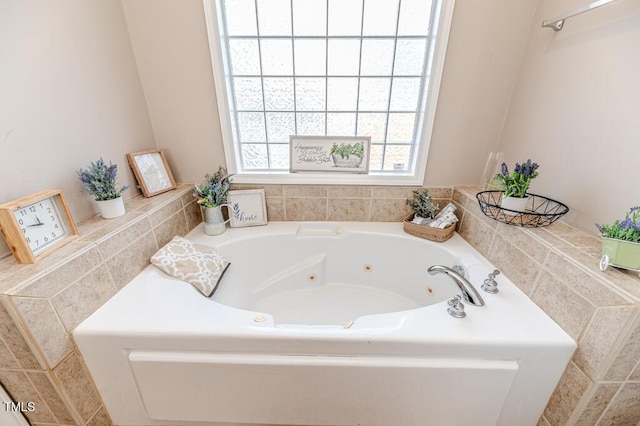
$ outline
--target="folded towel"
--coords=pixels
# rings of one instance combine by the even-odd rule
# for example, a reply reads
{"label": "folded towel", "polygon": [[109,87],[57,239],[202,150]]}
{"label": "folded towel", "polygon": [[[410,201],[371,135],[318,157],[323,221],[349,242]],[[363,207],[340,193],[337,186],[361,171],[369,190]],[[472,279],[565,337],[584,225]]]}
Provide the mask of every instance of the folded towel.
{"label": "folded towel", "polygon": [[168,243],[151,257],[151,263],[166,273],[182,280],[189,282],[204,295],[208,297],[212,296],[230,263],[212,248],[192,243],[184,238],[176,236]]}

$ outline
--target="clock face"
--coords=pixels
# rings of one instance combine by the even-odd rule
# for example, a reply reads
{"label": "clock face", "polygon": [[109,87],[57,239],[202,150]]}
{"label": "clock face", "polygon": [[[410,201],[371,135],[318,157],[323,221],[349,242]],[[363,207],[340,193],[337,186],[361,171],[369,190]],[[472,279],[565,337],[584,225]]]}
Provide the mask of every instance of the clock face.
{"label": "clock face", "polygon": [[68,231],[60,213],[57,203],[51,197],[40,200],[28,205],[17,208],[13,213],[32,252],[35,255],[49,248],[57,242],[67,237]]}

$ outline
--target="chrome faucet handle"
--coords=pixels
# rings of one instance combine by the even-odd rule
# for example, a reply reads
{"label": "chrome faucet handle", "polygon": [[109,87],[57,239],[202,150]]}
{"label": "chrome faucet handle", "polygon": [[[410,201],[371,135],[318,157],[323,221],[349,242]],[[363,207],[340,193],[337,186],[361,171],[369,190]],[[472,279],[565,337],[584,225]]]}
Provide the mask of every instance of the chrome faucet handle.
{"label": "chrome faucet handle", "polygon": [[499,289],[497,287],[498,283],[495,281],[495,277],[500,274],[500,271],[496,269],[491,273],[489,274],[487,279],[485,279],[483,285],[482,283],[481,289],[488,293],[493,294],[499,293]]}
{"label": "chrome faucet handle", "polygon": [[466,315],[464,308],[460,295],[457,295],[447,301],[449,307],[447,311],[450,315],[456,318],[464,318]]}

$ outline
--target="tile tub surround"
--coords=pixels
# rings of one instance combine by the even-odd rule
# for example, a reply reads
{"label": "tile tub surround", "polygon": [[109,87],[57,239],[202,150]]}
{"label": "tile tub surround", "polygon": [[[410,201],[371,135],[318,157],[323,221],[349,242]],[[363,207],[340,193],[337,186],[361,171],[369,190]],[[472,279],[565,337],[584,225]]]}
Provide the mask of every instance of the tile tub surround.
{"label": "tile tub surround", "polygon": [[[201,221],[200,211],[191,194],[191,185],[181,185],[178,189],[149,199],[137,198],[128,203],[126,217],[110,221],[94,218],[80,225],[81,238],[35,265],[16,265],[12,258],[0,262],[0,382],[8,388],[16,400],[35,402],[39,410],[27,414],[32,424],[63,425],[73,424],[108,425],[110,421],[82,361],[70,340],[69,331],[95,310],[148,264],[149,257],[174,235],[184,235]],[[599,271],[600,240],[562,223],[534,230],[499,224],[480,213],[473,187],[429,187],[432,198],[444,206],[449,200],[457,204],[460,221],[456,230],[508,276],[568,333],[579,342],[579,347],[540,420],[540,425],[637,425],[639,420],[640,378],[640,281],[636,275],[615,270]],[[405,202],[418,187],[269,185],[233,185],[234,189],[265,188],[268,220],[400,221],[411,211]]]}
{"label": "tile tub surround", "polygon": [[184,235],[201,222],[200,209],[192,195],[192,185],[179,185],[177,189],[151,198],[138,197],[127,203],[125,216],[110,220],[94,217],[78,225],[80,238],[33,265],[18,265],[11,256],[0,261],[0,381],[15,401],[34,402],[36,410],[24,413],[32,425],[111,425],[110,420],[83,362],[73,343],[70,333],[78,324],[101,306],[132,278],[148,265],[150,256],[175,235]]}
{"label": "tile tub surround", "polygon": [[457,231],[517,285],[570,335],[578,342],[579,346],[549,402],[539,423],[543,425],[640,425],[640,317],[640,280],[637,273],[611,268],[602,273],[598,266],[601,255],[601,240],[559,221],[548,227],[532,229],[506,225],[488,218],[481,212],[476,199],[477,187],[455,187],[452,196],[453,202],[459,207]]}

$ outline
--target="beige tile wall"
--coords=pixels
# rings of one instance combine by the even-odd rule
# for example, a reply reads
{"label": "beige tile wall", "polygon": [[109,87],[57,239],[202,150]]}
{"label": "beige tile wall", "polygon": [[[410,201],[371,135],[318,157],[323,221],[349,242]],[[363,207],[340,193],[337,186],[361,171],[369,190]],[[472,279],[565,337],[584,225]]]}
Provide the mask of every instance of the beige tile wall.
{"label": "beige tile wall", "polygon": [[[34,425],[109,425],[110,421],[80,357],[68,333],[120,289],[146,265],[151,254],[175,235],[184,235],[201,221],[200,209],[193,201],[189,184],[175,191],[148,199],[138,198],[129,203],[126,217],[110,221],[95,218],[80,225],[81,238],[36,265],[16,265],[11,259],[0,262],[0,381],[17,401],[34,401],[39,409],[27,415]],[[640,420],[640,313],[640,280],[636,275],[613,269],[602,272],[598,269],[600,241],[563,223],[533,230],[500,224],[484,216],[478,207],[473,187],[450,188],[430,188],[431,195],[443,205],[452,200],[459,208],[458,232],[501,270],[568,333],[578,341],[579,346],[540,420],[539,425],[637,425]],[[405,201],[416,188],[404,187],[234,185],[234,189],[265,188],[268,220],[401,221],[410,211]]]}
{"label": "beige tile wall", "polygon": [[200,209],[192,196],[191,185],[180,185],[177,189],[148,199],[140,197],[127,203],[127,213],[121,218],[106,220],[96,217],[78,225],[80,238],[33,265],[17,265],[11,257],[0,262],[0,382],[15,401],[34,402],[36,410],[24,413],[32,425],[111,425],[110,419],[70,335],[76,326],[101,306],[132,278],[148,265],[150,256],[175,235],[184,235],[201,221]]}
{"label": "beige tile wall", "polygon": [[458,232],[507,276],[570,335],[578,342],[579,346],[549,402],[538,425],[596,425],[637,426],[640,421],[640,279],[637,273],[610,268],[603,272],[599,270],[601,244],[600,240],[561,222],[542,228],[530,229],[502,224],[484,216],[475,197],[477,190],[471,187],[455,187],[452,197],[459,208]]}

